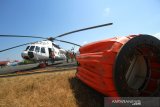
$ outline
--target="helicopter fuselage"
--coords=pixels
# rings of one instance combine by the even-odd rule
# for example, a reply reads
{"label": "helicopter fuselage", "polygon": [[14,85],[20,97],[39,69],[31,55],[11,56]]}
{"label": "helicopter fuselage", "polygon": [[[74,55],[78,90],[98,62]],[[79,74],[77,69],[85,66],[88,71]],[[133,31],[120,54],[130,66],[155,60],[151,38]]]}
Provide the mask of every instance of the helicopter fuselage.
{"label": "helicopter fuselage", "polygon": [[36,61],[46,61],[51,59],[51,60],[55,61],[60,60],[65,60],[66,58],[66,54],[65,56],[66,51],[54,43],[48,40],[43,40],[45,41],[41,41],[33,43],[28,46],[27,46],[26,50],[24,50],[21,54],[22,58],[24,59]]}

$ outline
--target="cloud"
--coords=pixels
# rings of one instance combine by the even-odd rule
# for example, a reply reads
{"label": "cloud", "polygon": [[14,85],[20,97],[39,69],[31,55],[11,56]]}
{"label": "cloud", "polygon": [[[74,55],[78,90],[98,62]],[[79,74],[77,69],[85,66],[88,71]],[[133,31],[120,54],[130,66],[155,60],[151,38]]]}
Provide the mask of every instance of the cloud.
{"label": "cloud", "polygon": [[160,32],[155,34],[152,36],[158,37],[156,38],[160,39]]}
{"label": "cloud", "polygon": [[106,16],[109,16],[111,11],[111,9],[109,8],[105,8],[104,11],[104,13],[102,13]]}
{"label": "cloud", "polygon": [[83,44],[84,45],[88,43],[87,41],[84,41]]}

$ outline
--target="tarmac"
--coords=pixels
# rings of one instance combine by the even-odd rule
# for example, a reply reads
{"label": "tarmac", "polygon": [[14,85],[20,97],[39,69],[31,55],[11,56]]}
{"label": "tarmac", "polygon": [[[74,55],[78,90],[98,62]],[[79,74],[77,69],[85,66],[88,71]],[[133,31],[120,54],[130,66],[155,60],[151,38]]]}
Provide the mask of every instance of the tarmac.
{"label": "tarmac", "polygon": [[69,70],[76,70],[77,66],[77,65],[76,61],[70,62],[66,63],[68,62],[62,61],[57,61],[59,62],[55,62],[54,64],[51,64],[47,66],[44,68],[40,68],[38,67],[27,70],[17,71],[13,73],[3,74],[0,75],[0,78],[7,77],[20,76],[24,75],[28,75],[40,73],[50,73],[57,72],[61,72]]}

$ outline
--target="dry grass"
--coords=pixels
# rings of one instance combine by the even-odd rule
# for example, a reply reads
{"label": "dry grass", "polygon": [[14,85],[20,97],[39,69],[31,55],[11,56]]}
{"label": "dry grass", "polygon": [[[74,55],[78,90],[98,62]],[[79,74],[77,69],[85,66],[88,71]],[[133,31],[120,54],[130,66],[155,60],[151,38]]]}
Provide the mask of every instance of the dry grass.
{"label": "dry grass", "polygon": [[75,78],[75,70],[71,70],[69,71],[61,72],[45,73],[32,75],[24,76],[18,76],[7,78],[0,78],[0,107],[102,107],[103,105],[103,96],[100,94],[91,89],[82,83],[82,82]]}

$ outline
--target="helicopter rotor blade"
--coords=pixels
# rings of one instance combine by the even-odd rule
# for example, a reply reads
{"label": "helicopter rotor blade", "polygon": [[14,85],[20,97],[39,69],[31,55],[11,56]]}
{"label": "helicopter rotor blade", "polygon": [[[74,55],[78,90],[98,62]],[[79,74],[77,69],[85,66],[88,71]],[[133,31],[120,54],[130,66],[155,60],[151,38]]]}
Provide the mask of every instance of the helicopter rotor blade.
{"label": "helicopter rotor blade", "polygon": [[13,49],[23,46],[34,43],[37,43],[35,42],[29,42],[31,43],[27,43],[15,46],[5,49],[1,50],[0,51],[1,52],[7,51]]}
{"label": "helicopter rotor blade", "polygon": [[[61,42],[70,44],[75,45],[81,47],[80,45],[70,42],[62,40],[60,40],[56,39],[56,38],[65,36],[71,34],[83,31],[97,28],[102,27],[108,26],[114,24],[112,23],[106,23],[108,24],[104,24],[90,27],[80,29],[72,31],[65,33],[62,34],[55,37],[51,37],[47,38],[39,36],[30,36],[16,35],[0,35],[0,37],[15,37],[30,38],[36,38],[48,40],[54,41],[53,40]],[[34,42],[29,42],[31,43],[27,43],[19,45],[12,47],[6,49],[0,50],[0,52],[2,52],[16,48],[27,45],[32,43],[36,43]]]}
{"label": "helicopter rotor blade", "polygon": [[17,35],[0,35],[0,37],[16,37],[29,38],[35,38],[46,39],[48,38],[37,36],[29,36]]}
{"label": "helicopter rotor blade", "polygon": [[97,28],[102,27],[108,26],[114,24],[112,23],[106,23],[108,24],[104,24],[90,27],[80,29],[72,31],[65,33],[62,34],[55,37],[54,38],[54,39],[60,37],[65,36],[70,34],[79,32],[83,31]]}
{"label": "helicopter rotor blade", "polygon": [[114,24],[112,23],[106,23],[108,24],[103,24],[95,26],[93,26],[89,27],[76,30],[65,33],[62,34],[55,37],[49,37],[49,38],[38,36],[30,36],[16,35],[0,35],[0,37],[16,37],[29,38],[35,38],[44,39],[51,40],[51,41],[59,37],[61,37],[71,34],[83,31],[97,28],[102,27],[108,26]]}
{"label": "helicopter rotor blade", "polygon": [[62,40],[55,39],[53,40],[57,41],[70,44],[75,45],[81,47],[81,45],[70,42]]}
{"label": "helicopter rotor blade", "polygon": [[[35,43],[37,42],[29,42],[29,43],[21,44],[21,45],[14,46],[6,49],[0,50],[0,52],[8,51],[8,50],[14,49],[19,47]],[[56,41],[63,42],[63,43],[68,43],[69,44],[75,45],[80,47],[80,45],[73,43],[72,42],[64,41],[64,40],[58,40],[58,39],[55,39]],[[38,41],[37,41],[38,42]]]}

